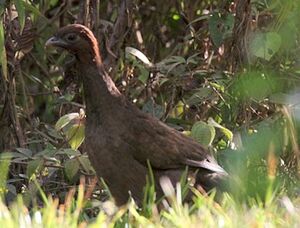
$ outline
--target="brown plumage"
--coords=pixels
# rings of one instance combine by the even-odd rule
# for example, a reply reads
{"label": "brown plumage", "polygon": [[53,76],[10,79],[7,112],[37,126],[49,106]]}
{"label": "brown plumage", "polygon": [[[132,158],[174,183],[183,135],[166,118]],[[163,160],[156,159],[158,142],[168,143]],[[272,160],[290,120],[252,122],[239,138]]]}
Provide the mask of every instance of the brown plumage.
{"label": "brown plumage", "polygon": [[126,204],[130,192],[134,199],[140,204],[143,198],[143,188],[146,182],[146,175],[148,174],[147,159],[150,163],[155,177],[157,193],[160,197],[162,193],[159,183],[160,177],[165,176],[169,177],[172,183],[178,182],[182,173],[188,165],[190,172],[198,171],[195,178],[196,185],[200,185],[206,190],[216,187],[227,177],[227,173],[221,168],[205,148],[192,139],[169,127],[157,119],[141,111],[126,99],[119,91],[103,67],[96,39],[91,31],[83,25],[73,24],[60,29],[56,34],[47,41],[46,46],[54,46],[64,48],[75,56],[80,77],[83,83],[86,106],[86,144],[87,152],[98,177],[102,177],[107,184],[118,205]]}

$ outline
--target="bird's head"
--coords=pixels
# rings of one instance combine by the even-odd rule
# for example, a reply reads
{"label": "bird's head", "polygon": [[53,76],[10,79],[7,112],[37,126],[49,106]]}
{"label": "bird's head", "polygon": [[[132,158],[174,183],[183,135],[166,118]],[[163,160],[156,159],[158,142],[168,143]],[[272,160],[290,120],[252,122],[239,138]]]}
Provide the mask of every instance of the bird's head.
{"label": "bird's head", "polygon": [[47,47],[51,46],[56,47],[62,48],[75,55],[77,59],[81,60],[85,62],[90,60],[97,61],[101,62],[97,40],[93,34],[91,30],[84,26],[79,24],[72,24],[59,29],[55,35],[48,39],[45,45]]}

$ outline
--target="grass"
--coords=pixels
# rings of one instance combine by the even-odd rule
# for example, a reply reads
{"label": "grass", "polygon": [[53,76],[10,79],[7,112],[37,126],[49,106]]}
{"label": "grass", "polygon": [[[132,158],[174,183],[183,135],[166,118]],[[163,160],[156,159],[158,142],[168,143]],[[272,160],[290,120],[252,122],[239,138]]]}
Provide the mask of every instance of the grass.
{"label": "grass", "polygon": [[[249,199],[247,203],[237,203],[231,195],[224,194],[220,203],[214,202],[214,193],[207,197],[195,191],[195,195],[194,202],[190,205],[182,203],[180,185],[175,189],[171,190],[164,202],[166,209],[159,212],[155,204],[150,202],[147,206],[147,211],[137,208],[133,200],[130,200],[127,205],[119,208],[114,205],[112,201],[102,202],[99,207],[101,212],[96,216],[89,216],[87,212],[87,208],[90,203],[84,200],[84,187],[82,184],[78,186],[77,197],[74,197],[74,191],[70,192],[64,204],[59,204],[57,199],[48,198],[42,196],[44,202],[42,207],[34,206],[30,210],[25,206],[20,195],[14,204],[8,207],[2,202],[0,204],[0,227],[97,227],[300,227],[300,198],[291,199],[286,196],[271,196],[266,204],[259,200]],[[149,208],[153,209],[149,213]]]}

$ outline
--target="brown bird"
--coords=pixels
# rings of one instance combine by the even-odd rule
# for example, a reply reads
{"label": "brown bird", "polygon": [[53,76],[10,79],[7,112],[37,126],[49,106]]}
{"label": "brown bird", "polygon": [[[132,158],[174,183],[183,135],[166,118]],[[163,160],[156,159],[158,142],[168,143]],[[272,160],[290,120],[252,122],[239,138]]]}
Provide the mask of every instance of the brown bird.
{"label": "brown bird", "polygon": [[155,184],[158,196],[162,196],[162,191],[159,183],[160,177],[167,176],[173,184],[179,181],[182,173],[188,165],[189,172],[195,174],[195,185],[207,190],[217,187],[226,179],[228,174],[221,168],[207,150],[193,139],[184,135],[155,118],[141,111],[124,97],[119,91],[110,77],[104,70],[96,38],[88,28],[79,24],[73,24],[62,28],[46,42],[46,46],[53,46],[65,49],[75,56],[79,76],[83,84],[86,107],[86,123],[85,140],[87,152],[93,166],[99,178],[103,178],[118,205],[126,204],[130,194],[139,205],[143,199],[143,191],[146,181],[146,177],[149,172],[147,160],[151,165],[155,179]]}

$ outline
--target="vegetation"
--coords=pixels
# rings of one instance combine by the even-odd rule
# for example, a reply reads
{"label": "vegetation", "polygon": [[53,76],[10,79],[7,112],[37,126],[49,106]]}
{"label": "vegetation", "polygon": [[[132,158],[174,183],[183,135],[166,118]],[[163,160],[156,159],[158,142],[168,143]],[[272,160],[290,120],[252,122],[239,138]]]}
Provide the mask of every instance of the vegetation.
{"label": "vegetation", "polygon": [[[114,226],[208,226],[236,227],[245,226],[299,226],[299,176],[300,172],[299,127],[299,88],[300,84],[299,43],[300,28],[298,14],[300,7],[299,0],[199,1],[172,0],[162,4],[156,0],[139,1],[99,1],[15,0],[0,2],[0,60],[1,64],[0,83],[0,185],[2,200],[0,207],[0,224],[8,227],[21,226]],[[71,56],[61,51],[45,50],[44,43],[60,27],[74,22],[88,25],[97,36],[105,66],[122,93],[140,108],[195,139],[211,150],[232,177],[229,192],[215,202],[213,193],[207,196],[195,191],[194,203],[187,205],[182,202],[182,196],[187,186],[183,184],[175,189],[166,183],[164,189],[167,196],[164,202],[165,208],[159,211],[155,203],[155,192],[150,180],[145,192],[145,202],[142,208],[137,208],[132,200],[122,208],[117,208],[109,198],[109,192],[104,183],[97,181],[85,151],[84,138],[85,107],[82,98],[82,86],[76,83],[76,71],[69,64]]]}

